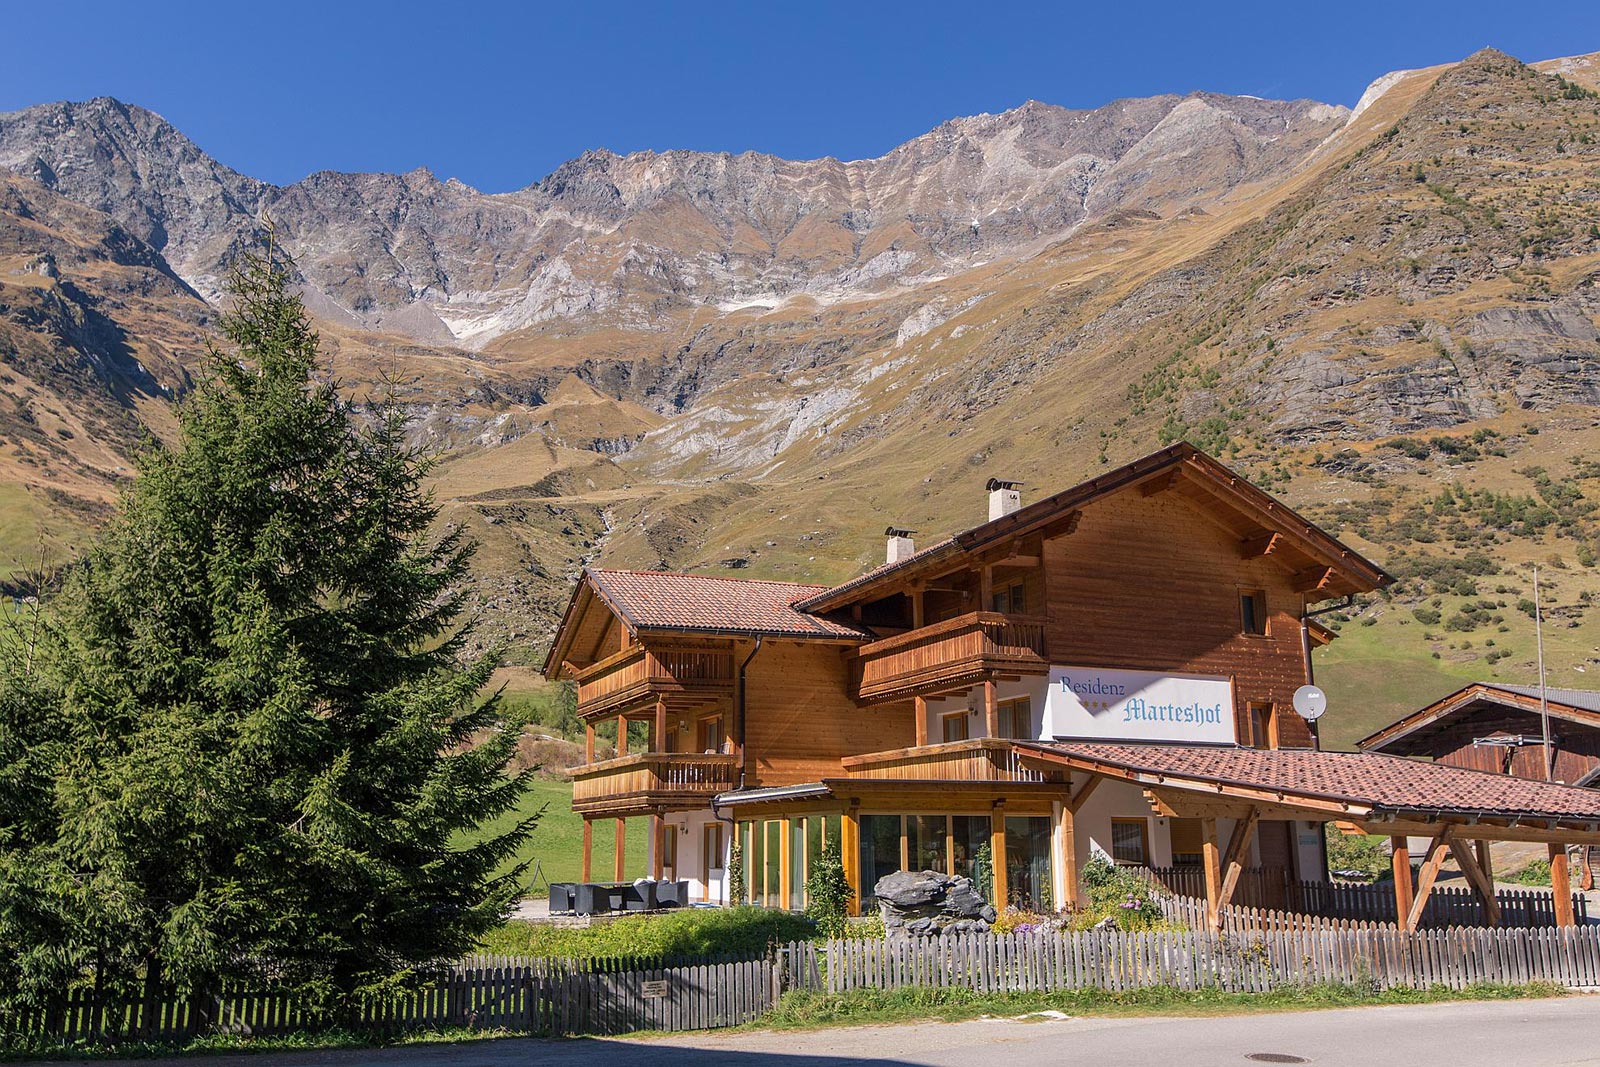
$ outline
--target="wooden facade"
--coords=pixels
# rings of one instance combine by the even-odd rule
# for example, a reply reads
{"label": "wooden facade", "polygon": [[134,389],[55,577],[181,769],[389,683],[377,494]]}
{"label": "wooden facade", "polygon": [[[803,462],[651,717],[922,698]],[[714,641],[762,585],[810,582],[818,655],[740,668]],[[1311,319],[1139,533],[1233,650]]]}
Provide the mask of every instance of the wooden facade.
{"label": "wooden facade", "polygon": [[[1358,742],[1363,750],[1427,757],[1445,764],[1535,780],[1547,779],[1540,697],[1534,687],[1475,683],[1447,696]],[[1587,787],[1600,779],[1600,693],[1556,689],[1547,691],[1551,741],[1548,779]]]}

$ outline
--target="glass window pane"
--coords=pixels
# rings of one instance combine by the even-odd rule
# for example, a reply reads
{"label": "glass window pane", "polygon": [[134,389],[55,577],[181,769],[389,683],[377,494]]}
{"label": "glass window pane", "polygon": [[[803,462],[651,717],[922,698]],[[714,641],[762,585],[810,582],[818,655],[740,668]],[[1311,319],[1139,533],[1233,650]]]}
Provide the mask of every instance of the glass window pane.
{"label": "glass window pane", "polygon": [[1047,910],[1051,907],[1050,820],[1046,817],[1010,817],[1005,820],[1007,883],[1010,902],[1021,906]]}
{"label": "glass window pane", "polygon": [[919,815],[907,817],[908,847],[908,857],[912,870],[929,870],[943,874],[947,871],[946,840],[946,817],[941,815],[933,816]]}
{"label": "glass window pane", "polygon": [[987,900],[992,896],[992,867],[990,857],[990,818],[986,816],[972,816],[959,815],[952,816],[953,846],[953,873],[971,879],[976,890]]}
{"label": "glass window pane", "polygon": [[757,823],[747,822],[741,825],[741,835],[744,854],[743,859],[743,875],[745,884],[744,903],[759,903],[759,888],[761,884],[761,836],[756,830]]}
{"label": "glass window pane", "polygon": [[1112,831],[1113,859],[1119,864],[1143,865],[1147,863],[1145,844],[1146,823],[1142,820],[1112,820]]}
{"label": "glass window pane", "polygon": [[790,876],[791,898],[789,906],[795,909],[803,909],[806,905],[805,885],[807,865],[806,860],[808,854],[806,826],[808,820],[792,817],[789,821],[790,827]]}
{"label": "glass window pane", "polygon": [[764,873],[765,877],[764,902],[767,907],[783,907],[787,905],[781,898],[781,821],[767,821],[764,825],[765,840],[764,855]]}
{"label": "glass window pane", "polygon": [[896,815],[868,815],[860,818],[860,851],[861,891],[864,910],[873,902],[872,890],[879,879],[900,869],[901,816]]}

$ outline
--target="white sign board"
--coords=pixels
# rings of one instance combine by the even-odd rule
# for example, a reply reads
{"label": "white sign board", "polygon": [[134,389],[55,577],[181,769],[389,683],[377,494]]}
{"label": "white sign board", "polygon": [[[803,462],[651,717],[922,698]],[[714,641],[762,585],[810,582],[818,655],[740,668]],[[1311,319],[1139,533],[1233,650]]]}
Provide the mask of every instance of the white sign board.
{"label": "white sign board", "polygon": [[1128,740],[1233,744],[1236,740],[1232,686],[1227,677],[1167,674],[1117,669],[1052,666],[1045,706],[1046,736],[1112,740]]}

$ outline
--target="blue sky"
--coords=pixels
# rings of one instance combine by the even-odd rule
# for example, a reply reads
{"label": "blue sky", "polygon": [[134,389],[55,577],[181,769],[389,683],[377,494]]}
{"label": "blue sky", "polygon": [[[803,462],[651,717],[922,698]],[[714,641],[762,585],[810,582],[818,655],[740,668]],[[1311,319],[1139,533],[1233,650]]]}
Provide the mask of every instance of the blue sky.
{"label": "blue sky", "polygon": [[1197,89],[1353,104],[1368,81],[1389,70],[1451,61],[1489,44],[1526,60],[1600,51],[1600,2],[1306,3],[922,3],[681,3],[384,3],[286,0],[264,4],[92,1],[8,5],[0,38],[0,111],[52,100],[110,95],[159,111],[221,161],[252,176],[284,184],[321,169],[404,171],[420,165],[492,192],[525,186],[587,148],[766,151],[793,158],[874,156],[952,116],[1003,110],[1030,98],[1085,108],[1118,98]]}

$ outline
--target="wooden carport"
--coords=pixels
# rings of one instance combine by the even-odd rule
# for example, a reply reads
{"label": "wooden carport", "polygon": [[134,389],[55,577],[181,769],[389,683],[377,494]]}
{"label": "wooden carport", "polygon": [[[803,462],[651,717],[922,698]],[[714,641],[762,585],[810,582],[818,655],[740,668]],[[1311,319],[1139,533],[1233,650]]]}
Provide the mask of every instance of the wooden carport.
{"label": "wooden carport", "polygon": [[[1396,921],[1402,929],[1416,930],[1445,859],[1454,857],[1494,925],[1499,919],[1491,875],[1483,861],[1490,841],[1541,842],[1549,846],[1557,925],[1574,925],[1566,846],[1600,844],[1600,796],[1593,791],[1376,754],[1253,749],[1184,745],[1059,742],[1016,744],[1021,762],[1042,769],[1065,768],[1088,775],[1083,792],[1104,778],[1139,784],[1157,815],[1201,820],[1208,919],[1218,927],[1246,864],[1258,824],[1266,818],[1331,823],[1343,832],[1390,836],[1394,848]],[[1407,837],[1427,837],[1430,842],[1413,891]],[[1061,807],[1059,836],[1072,841],[1075,804]],[[1076,886],[1075,855],[1069,847],[1060,858],[1067,864],[1067,885]],[[1225,844],[1219,837],[1218,820],[1234,820],[1234,829]]]}

